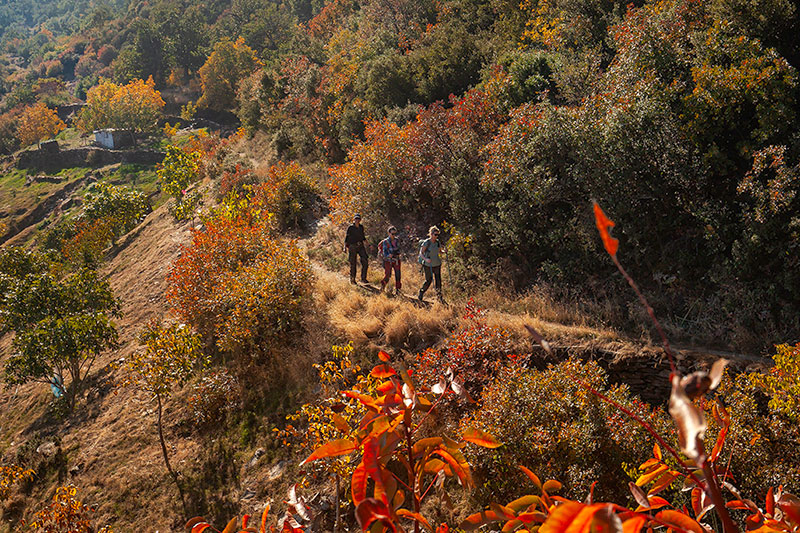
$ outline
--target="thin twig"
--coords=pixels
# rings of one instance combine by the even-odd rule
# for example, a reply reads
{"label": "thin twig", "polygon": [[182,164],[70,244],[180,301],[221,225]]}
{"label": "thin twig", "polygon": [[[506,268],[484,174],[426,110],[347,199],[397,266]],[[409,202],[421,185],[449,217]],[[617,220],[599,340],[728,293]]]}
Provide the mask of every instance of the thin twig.
{"label": "thin twig", "polygon": [[620,272],[625,278],[636,294],[653,322],[661,338],[663,347],[668,357],[671,368],[673,374],[677,373],[675,358],[668,340],[665,333],[652,308],[634,280],[626,271],[622,266],[616,255],[612,255],[612,260]]}
{"label": "thin twig", "polygon": [[661,437],[650,424],[645,421],[633,412],[612,399],[599,392],[584,381],[574,376],[570,376],[591,393],[618,409],[637,422],[657,440],[677,461],[684,471],[685,475],[690,478],[699,486],[703,486],[701,480],[694,474],[689,466],[685,463],[676,450]]}

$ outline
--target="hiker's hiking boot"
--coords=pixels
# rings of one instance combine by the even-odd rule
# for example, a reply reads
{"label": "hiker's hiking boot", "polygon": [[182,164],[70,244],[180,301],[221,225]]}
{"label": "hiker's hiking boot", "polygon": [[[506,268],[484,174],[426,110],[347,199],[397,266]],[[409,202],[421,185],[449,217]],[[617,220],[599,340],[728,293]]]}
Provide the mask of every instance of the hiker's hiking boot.
{"label": "hiker's hiking boot", "polygon": [[424,294],[424,293],[421,289],[418,293],[417,299],[421,302],[424,302],[423,298]]}

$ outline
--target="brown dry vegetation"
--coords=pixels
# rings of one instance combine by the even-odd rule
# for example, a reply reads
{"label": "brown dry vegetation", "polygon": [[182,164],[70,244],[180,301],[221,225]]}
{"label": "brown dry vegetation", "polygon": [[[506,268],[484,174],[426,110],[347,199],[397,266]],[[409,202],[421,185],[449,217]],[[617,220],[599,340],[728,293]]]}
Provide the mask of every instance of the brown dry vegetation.
{"label": "brown dry vegetation", "polygon": [[399,350],[416,351],[432,345],[445,334],[453,329],[457,323],[457,313],[455,309],[436,303],[429,307],[420,305],[407,298],[398,297],[392,298],[382,295],[374,295],[359,287],[354,287],[347,282],[344,276],[317,268],[318,288],[317,293],[320,303],[327,308],[331,326],[345,339],[352,341],[357,346],[365,346],[372,349],[385,346]]}

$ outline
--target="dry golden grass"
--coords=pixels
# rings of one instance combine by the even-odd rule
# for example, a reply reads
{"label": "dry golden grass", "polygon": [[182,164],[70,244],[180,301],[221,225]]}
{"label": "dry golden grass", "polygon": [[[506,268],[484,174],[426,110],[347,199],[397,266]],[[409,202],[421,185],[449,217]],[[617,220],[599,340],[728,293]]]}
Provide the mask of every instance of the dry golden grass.
{"label": "dry golden grass", "polygon": [[511,334],[512,350],[517,353],[526,353],[531,351],[533,342],[525,327],[527,325],[536,329],[552,346],[560,348],[570,348],[575,351],[600,349],[619,353],[625,345],[621,340],[618,332],[610,329],[600,329],[587,326],[562,324],[545,320],[527,313],[518,315],[495,311],[488,311],[485,316],[487,325],[504,329]]}
{"label": "dry golden grass", "polygon": [[393,348],[414,351],[433,345],[456,326],[458,313],[455,309],[438,304],[427,307],[421,307],[405,298],[390,298],[384,295],[371,295],[363,289],[351,285],[341,275],[317,269],[317,301],[327,306],[328,317],[331,325],[341,336],[359,346],[388,346]]}

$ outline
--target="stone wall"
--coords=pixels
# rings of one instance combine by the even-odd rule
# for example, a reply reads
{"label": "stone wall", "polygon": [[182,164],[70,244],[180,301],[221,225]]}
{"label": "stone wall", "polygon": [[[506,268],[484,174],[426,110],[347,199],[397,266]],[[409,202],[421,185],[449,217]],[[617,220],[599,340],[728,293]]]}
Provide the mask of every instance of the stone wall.
{"label": "stone wall", "polygon": [[56,171],[64,168],[79,167],[99,167],[117,163],[138,164],[157,164],[163,160],[164,153],[156,150],[112,150],[95,147],[82,147],[78,148],[50,152],[42,150],[30,150],[21,152],[17,160],[16,167],[23,169],[32,169],[50,171]]}

